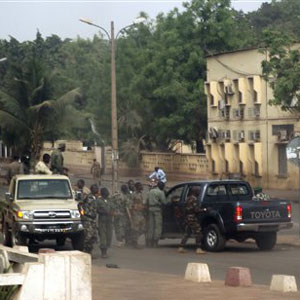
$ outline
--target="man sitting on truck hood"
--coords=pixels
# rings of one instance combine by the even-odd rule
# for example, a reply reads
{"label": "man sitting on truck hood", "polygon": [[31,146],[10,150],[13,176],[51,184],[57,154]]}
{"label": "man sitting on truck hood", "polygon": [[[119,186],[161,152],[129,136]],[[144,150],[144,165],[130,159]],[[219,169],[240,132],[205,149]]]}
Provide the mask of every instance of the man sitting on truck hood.
{"label": "man sitting on truck hood", "polygon": [[35,169],[35,173],[37,174],[41,174],[52,175],[52,171],[50,170],[48,165],[50,161],[50,155],[46,153],[45,153],[40,161],[36,164]]}

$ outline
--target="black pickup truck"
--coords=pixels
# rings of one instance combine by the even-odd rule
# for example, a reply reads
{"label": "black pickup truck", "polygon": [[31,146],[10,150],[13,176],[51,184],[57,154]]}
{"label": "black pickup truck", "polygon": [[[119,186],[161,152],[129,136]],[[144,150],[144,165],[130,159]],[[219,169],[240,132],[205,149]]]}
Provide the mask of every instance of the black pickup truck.
{"label": "black pickup truck", "polygon": [[253,196],[253,191],[249,183],[239,180],[215,180],[213,181],[205,181],[187,182],[179,184],[171,188],[167,193],[167,198],[170,202],[163,208],[163,231],[162,238],[181,238],[184,231],[184,203],[191,188],[197,186],[200,188],[201,192],[198,198],[199,204],[204,212],[198,217],[202,227],[203,235],[203,244],[207,250],[215,252],[224,249],[227,240],[232,239],[242,242],[250,238],[254,239],[260,250],[270,250],[276,245],[277,233],[280,229],[290,229],[293,225],[291,218],[291,205],[289,201],[283,200],[274,200],[262,201],[256,200]]}

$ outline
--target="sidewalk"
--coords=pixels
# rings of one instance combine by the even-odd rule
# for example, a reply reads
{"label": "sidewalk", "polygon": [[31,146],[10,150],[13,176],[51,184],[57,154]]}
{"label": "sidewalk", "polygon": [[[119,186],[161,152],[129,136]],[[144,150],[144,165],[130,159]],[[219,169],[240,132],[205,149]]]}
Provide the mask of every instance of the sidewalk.
{"label": "sidewalk", "polygon": [[270,291],[268,286],[263,286],[257,285],[250,287],[229,287],[225,286],[223,281],[214,281],[211,283],[196,283],[184,280],[184,269],[182,277],[165,274],[136,271],[125,269],[109,269],[105,267],[99,267],[93,266],[92,270],[93,300],[108,300],[163,300],[170,299],[174,300],[195,299],[237,299],[249,300],[258,299],[271,300],[292,299],[300,299],[300,292],[294,293],[288,293],[274,292]]}

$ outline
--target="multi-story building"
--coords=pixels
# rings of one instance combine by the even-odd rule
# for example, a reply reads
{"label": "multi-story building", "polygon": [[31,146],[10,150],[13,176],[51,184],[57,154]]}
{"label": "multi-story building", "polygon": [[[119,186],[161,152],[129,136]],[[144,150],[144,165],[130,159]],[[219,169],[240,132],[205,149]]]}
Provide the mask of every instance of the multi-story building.
{"label": "multi-story building", "polygon": [[266,54],[261,53],[256,49],[249,49],[211,56],[207,58],[207,80],[205,87],[207,97],[208,117],[208,136],[206,148],[211,175],[218,178],[236,176],[242,177],[255,185],[259,185],[266,188],[293,189],[298,188],[298,168],[286,160],[286,146],[289,140],[300,132],[299,114],[282,111],[278,106],[270,105],[269,101],[272,97],[272,90],[262,76],[261,62],[266,59]]}

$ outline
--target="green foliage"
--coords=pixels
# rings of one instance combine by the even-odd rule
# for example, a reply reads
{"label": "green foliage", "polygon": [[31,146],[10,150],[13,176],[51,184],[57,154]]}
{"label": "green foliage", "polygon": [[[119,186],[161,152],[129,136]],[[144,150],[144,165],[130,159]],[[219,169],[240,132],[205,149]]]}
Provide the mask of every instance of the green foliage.
{"label": "green foliage", "polygon": [[275,31],[266,30],[264,33],[264,51],[268,57],[268,58],[262,62],[263,74],[273,90],[273,99],[269,102],[271,104],[280,106],[283,110],[296,110],[300,111],[300,58],[299,45],[294,45],[293,39],[291,36]]}

